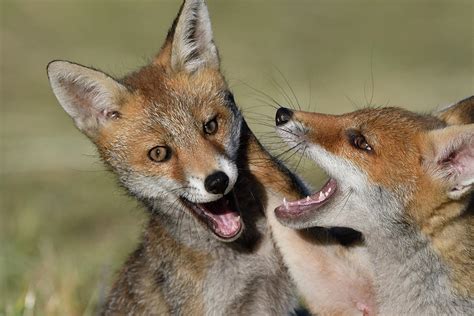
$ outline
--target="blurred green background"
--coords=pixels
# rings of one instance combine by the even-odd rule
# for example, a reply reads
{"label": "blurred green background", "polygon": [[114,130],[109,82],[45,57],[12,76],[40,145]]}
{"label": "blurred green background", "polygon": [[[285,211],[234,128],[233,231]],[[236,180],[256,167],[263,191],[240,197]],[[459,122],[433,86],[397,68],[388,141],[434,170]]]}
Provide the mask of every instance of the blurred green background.
{"label": "blurred green background", "polygon": [[[114,274],[137,242],[144,219],[144,211],[116,185],[113,176],[104,170],[94,149],[85,137],[76,130],[51,93],[45,71],[46,64],[53,59],[65,59],[96,67],[118,77],[147,63],[158,50],[180,5],[180,1],[0,1],[1,29],[0,198],[0,315],[90,315],[95,313]],[[403,106],[411,110],[426,111],[470,95],[474,92],[474,60],[473,1],[327,1],[303,0],[232,1],[216,0],[208,2],[216,38],[221,54],[225,73],[245,114],[263,141],[271,144],[275,142],[272,132],[274,109],[264,104],[270,101],[255,89],[269,94],[286,106],[293,91],[304,109],[335,113],[350,111],[367,104]],[[317,185],[322,175],[308,162],[297,168],[306,175],[308,180]],[[293,167],[300,161],[297,157],[289,162]],[[275,145],[276,152],[285,150],[285,146]]]}

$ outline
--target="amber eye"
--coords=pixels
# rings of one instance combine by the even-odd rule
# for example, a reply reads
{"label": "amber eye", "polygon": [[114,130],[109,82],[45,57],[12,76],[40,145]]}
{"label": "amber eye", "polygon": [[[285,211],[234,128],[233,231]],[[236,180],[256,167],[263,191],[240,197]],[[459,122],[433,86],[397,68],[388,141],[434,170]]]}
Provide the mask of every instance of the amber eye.
{"label": "amber eye", "polygon": [[213,119],[204,124],[203,129],[206,134],[211,135],[215,134],[216,133],[218,128],[218,124],[216,118],[213,118]]}
{"label": "amber eye", "polygon": [[352,139],[352,142],[355,147],[366,151],[372,151],[372,148],[368,143],[363,135],[354,135]]}
{"label": "amber eye", "polygon": [[169,159],[171,154],[169,148],[165,146],[158,146],[153,148],[148,152],[148,156],[152,161],[157,162],[163,162]]}

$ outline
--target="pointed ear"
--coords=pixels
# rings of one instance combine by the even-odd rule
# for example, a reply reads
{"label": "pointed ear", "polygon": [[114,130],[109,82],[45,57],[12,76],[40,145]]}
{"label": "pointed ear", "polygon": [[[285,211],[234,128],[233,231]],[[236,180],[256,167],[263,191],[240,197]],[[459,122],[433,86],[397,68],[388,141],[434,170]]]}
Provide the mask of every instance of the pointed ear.
{"label": "pointed ear", "polygon": [[428,135],[429,150],[426,156],[426,161],[434,175],[445,183],[448,190],[447,195],[453,199],[458,199],[466,195],[474,189],[474,124],[458,126],[452,126],[442,129],[429,132]]}
{"label": "pointed ear", "polygon": [[220,64],[218,51],[214,43],[210,19],[207,7],[204,0],[185,0],[168,34],[167,39],[160,52],[154,62],[170,68],[176,72],[184,71],[188,73],[192,73],[204,68],[208,68],[219,69]]}
{"label": "pointed ear", "polygon": [[63,108],[73,119],[77,127],[89,137],[94,138],[97,134],[100,128],[109,121],[119,119],[120,115],[119,109],[121,100],[128,94],[127,89],[122,85],[102,72],[76,64],[65,61],[53,61],[47,65],[47,72],[52,89],[56,97]]}
{"label": "pointed ear", "polygon": [[449,125],[455,125],[470,124],[474,123],[474,96],[471,96],[451,105],[447,106],[438,110],[433,113],[434,115],[444,121]]}

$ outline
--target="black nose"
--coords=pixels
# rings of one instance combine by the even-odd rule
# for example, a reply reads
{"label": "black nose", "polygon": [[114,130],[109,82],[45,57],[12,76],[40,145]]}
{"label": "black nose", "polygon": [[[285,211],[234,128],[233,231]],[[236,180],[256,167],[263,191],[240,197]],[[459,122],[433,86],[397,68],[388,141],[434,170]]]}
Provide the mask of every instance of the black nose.
{"label": "black nose", "polygon": [[282,107],[277,110],[275,120],[277,126],[279,126],[285,124],[290,121],[291,117],[292,117],[293,113],[292,111],[286,108],[285,108]]}
{"label": "black nose", "polygon": [[220,171],[218,171],[208,176],[205,180],[204,184],[207,191],[214,194],[223,194],[227,188],[229,182],[229,178],[224,172]]}

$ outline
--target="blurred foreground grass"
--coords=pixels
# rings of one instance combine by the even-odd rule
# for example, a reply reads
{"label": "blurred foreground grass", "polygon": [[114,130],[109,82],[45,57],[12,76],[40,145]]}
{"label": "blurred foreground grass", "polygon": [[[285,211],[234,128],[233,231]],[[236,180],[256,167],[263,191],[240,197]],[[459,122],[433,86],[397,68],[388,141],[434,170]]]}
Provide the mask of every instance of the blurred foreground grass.
{"label": "blurred foreground grass", "polygon": [[2,281],[2,289],[0,296],[10,300],[6,310],[11,312],[12,308],[25,307],[37,305],[39,314],[77,315],[83,312],[92,313],[97,303],[102,297],[106,286],[110,279],[110,273],[117,269],[125,254],[136,241],[137,232],[140,227],[137,221],[142,215],[115,187],[111,177],[104,172],[60,171],[44,173],[29,173],[6,175],[2,180],[0,190],[9,194],[2,205],[3,217],[6,221],[2,223],[2,256],[0,264],[0,277]]}
{"label": "blurred foreground grass", "polygon": [[[73,126],[52,95],[46,78],[45,67],[50,60],[60,58],[94,66],[119,76],[144,64],[159,48],[179,6],[179,1],[1,1],[0,136],[0,315],[93,315],[115,272],[136,244],[144,217],[142,209],[116,186],[113,177],[104,171],[92,146]],[[271,127],[274,109],[264,104],[268,99],[252,89],[261,90],[273,96],[283,104],[297,106],[286,80],[291,85],[304,109],[335,113],[350,111],[371,101],[375,104],[401,105],[413,110],[428,111],[434,107],[453,102],[474,92],[473,1],[316,1],[304,0],[218,1],[208,1],[216,38],[223,60],[223,68],[245,115],[265,143],[275,143]],[[309,163],[297,169],[316,184],[323,176]],[[300,158],[294,158],[290,164],[297,165]],[[277,152],[287,147],[276,145]]]}

